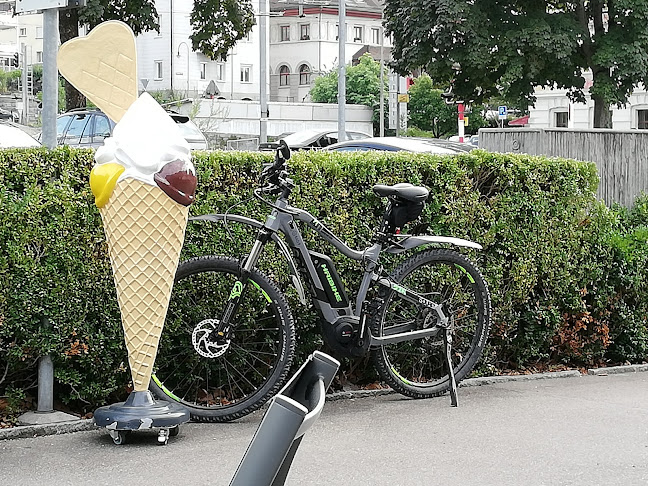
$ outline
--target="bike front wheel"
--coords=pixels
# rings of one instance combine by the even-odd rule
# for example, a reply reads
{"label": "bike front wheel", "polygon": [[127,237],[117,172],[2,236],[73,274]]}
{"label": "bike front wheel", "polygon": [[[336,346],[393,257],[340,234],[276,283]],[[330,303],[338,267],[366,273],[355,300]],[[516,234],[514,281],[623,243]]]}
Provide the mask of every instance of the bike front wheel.
{"label": "bike front wheel", "polygon": [[[487,285],[478,269],[466,258],[455,251],[444,249],[431,249],[417,253],[398,266],[392,274],[392,280],[441,306],[449,321],[449,330],[452,336],[452,349],[451,358],[457,383],[468,375],[482,354],[490,329],[490,297]],[[374,365],[385,382],[398,392],[414,398],[427,398],[437,396],[449,390],[451,385],[446,360],[442,328],[436,335],[382,346],[372,351]],[[419,304],[406,301],[397,291],[390,291],[381,303],[377,315],[372,324],[372,333],[377,337],[406,331],[417,331],[439,325],[436,312]]]}
{"label": "bike front wheel", "polygon": [[178,269],[165,324],[160,341],[156,363],[156,369],[151,381],[150,389],[157,397],[178,402],[188,408],[194,420],[221,422],[237,419],[259,408],[280,389],[288,375],[294,354],[295,340],[294,321],[284,296],[273,282],[260,271],[252,269],[237,312],[231,319],[231,325],[220,333],[214,332],[234,286],[239,279],[239,262],[231,257],[209,256],[191,259],[181,264]]}

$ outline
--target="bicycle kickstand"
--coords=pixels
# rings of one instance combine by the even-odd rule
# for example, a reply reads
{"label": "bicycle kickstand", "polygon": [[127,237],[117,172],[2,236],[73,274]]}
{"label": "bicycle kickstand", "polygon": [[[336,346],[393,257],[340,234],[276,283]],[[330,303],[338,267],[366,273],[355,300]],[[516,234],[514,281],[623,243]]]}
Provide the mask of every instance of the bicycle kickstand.
{"label": "bicycle kickstand", "polygon": [[445,347],[446,363],[448,370],[448,374],[450,381],[450,386],[451,407],[458,407],[457,386],[452,363],[452,334],[451,336],[450,331],[447,327],[444,331],[444,341]]}

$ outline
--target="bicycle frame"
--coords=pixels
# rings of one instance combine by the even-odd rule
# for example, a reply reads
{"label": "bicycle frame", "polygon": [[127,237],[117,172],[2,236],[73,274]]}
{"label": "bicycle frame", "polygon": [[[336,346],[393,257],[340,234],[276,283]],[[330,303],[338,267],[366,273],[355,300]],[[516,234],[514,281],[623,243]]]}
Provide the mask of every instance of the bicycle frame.
{"label": "bicycle frame", "polygon": [[[378,260],[383,248],[383,243],[377,242],[361,251],[352,249],[309,212],[289,205],[284,194],[276,200],[274,208],[264,223],[235,215],[211,215],[191,219],[225,220],[229,218],[260,228],[250,253],[241,266],[241,274],[231,293],[220,323],[220,331],[229,326],[231,317],[235,314],[245,289],[250,271],[255,267],[266,243],[271,239],[277,242],[289,261],[291,272],[295,272],[294,282],[299,281],[291,255],[282,248],[283,241],[275,235],[279,232],[283,234],[289,247],[295,251],[304,267],[313,290],[312,300],[326,322],[333,326],[343,318],[359,323],[361,336],[366,333],[366,316],[363,312],[367,294],[373,282],[397,292],[401,298],[428,308],[438,315],[437,325],[423,330],[411,331],[406,324],[401,328],[391,329],[390,335],[378,337],[369,333],[369,346],[378,346],[436,335],[443,329],[448,328],[448,318],[444,313],[441,306],[377,273]],[[343,289],[339,289],[330,271],[319,273],[310,251],[306,245],[296,221],[306,224],[341,253],[352,260],[365,262],[365,268],[362,280],[356,296],[355,307],[349,302],[341,307],[338,302],[332,303],[329,295],[339,295]],[[476,248],[481,248],[479,244],[457,238],[404,235],[398,243],[384,249],[390,253],[399,253],[415,247],[432,243],[445,243]],[[337,276],[333,263],[328,260],[333,267],[333,273]],[[296,285],[299,291],[301,286]]]}

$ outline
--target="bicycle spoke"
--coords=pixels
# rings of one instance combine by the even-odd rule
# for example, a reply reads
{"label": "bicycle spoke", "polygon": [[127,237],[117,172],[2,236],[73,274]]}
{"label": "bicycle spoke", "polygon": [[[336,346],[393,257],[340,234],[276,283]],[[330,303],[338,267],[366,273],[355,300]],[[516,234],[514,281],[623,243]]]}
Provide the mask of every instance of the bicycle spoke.
{"label": "bicycle spoke", "polygon": [[[211,417],[227,417],[226,409],[248,402],[255,408],[269,397],[257,395],[266,385],[279,366],[282,370],[292,359],[292,347],[284,353],[284,345],[295,338],[292,319],[285,303],[281,314],[276,310],[282,297],[277,297],[276,290],[272,299],[268,298],[267,284],[263,280],[248,285],[238,311],[232,320],[231,328],[225,329],[223,334],[213,341],[205,338],[206,332],[216,329],[224,305],[238,277],[238,262],[214,256],[212,271],[199,269],[178,278],[172,293],[167,320],[159,346],[156,375],[167,391],[191,409],[193,416],[215,412]],[[286,328],[285,317],[291,319]],[[212,260],[206,260],[207,266],[212,265]],[[264,393],[269,394],[269,387]]]}

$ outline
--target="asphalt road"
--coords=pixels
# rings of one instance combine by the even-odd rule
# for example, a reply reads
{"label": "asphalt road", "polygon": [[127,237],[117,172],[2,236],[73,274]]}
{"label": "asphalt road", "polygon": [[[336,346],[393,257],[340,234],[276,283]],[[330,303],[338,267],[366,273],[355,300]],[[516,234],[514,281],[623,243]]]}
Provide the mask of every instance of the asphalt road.
{"label": "asphalt road", "polygon": [[[397,395],[327,402],[319,420],[305,436],[291,469],[286,485],[341,486],[487,485],[502,486],[578,485],[631,486],[648,485],[648,373],[627,373],[607,376],[586,376],[548,380],[505,383],[459,389],[459,408],[450,408],[448,396],[427,400],[409,400]],[[167,446],[157,446],[153,431],[134,433],[127,445],[115,446],[105,430],[95,430],[62,435],[0,441],[0,485],[228,485],[262,416],[255,414],[232,424],[186,424]]]}

